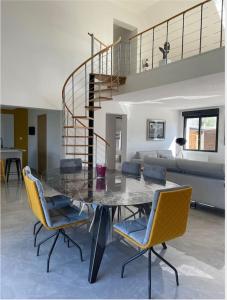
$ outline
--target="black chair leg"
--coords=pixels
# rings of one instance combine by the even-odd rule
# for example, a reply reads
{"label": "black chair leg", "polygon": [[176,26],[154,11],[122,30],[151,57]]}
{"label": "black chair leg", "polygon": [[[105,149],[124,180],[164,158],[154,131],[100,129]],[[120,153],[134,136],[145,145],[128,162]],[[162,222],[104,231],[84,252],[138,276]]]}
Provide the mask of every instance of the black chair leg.
{"label": "black chair leg", "polygon": [[37,245],[37,256],[39,256],[40,246],[47,241],[56,235],[57,233],[56,232],[50,236],[46,238]]}
{"label": "black chair leg", "polygon": [[171,268],[173,269],[175,273],[177,287],[179,284],[178,273],[175,267],[172,265],[166,260],[161,256],[152,248],[151,247],[151,251],[161,260],[165,263]]}
{"label": "black chair leg", "polygon": [[38,234],[42,228],[43,227],[42,223],[35,234],[34,241],[34,247],[36,247],[36,242]]}
{"label": "black chair leg", "polygon": [[53,243],[48,255],[47,264],[47,272],[49,272],[49,267],[51,255],[53,251],[55,246],[60,233],[60,230],[58,231]]}
{"label": "black chair leg", "polygon": [[40,225],[40,221],[38,221],[34,224],[33,231],[33,235],[35,235],[36,231],[36,227],[39,223]]}
{"label": "black chair leg", "polygon": [[166,251],[167,247],[167,246],[165,242],[162,243],[163,249],[165,249]]}
{"label": "black chair leg", "polygon": [[81,261],[83,261],[82,251],[80,246],[66,234],[65,231],[61,230],[60,231],[60,232],[63,236],[67,238],[68,242],[68,248],[69,246],[69,241],[71,241],[73,245],[74,245],[79,249]]}
{"label": "black chair leg", "polygon": [[18,161],[14,162],[16,163],[16,167],[17,171],[18,181],[20,180],[20,176],[19,163]]}
{"label": "black chair leg", "polygon": [[7,182],[8,184],[10,170],[11,166],[11,162],[8,162],[7,167]]}
{"label": "black chair leg", "polygon": [[121,274],[121,278],[123,278],[124,274],[125,266],[131,262],[138,258],[147,252],[147,248],[146,250],[143,250],[138,253],[134,256],[129,259],[122,265]]}
{"label": "black chair leg", "polygon": [[151,249],[149,249],[148,252],[148,299],[151,299]]}

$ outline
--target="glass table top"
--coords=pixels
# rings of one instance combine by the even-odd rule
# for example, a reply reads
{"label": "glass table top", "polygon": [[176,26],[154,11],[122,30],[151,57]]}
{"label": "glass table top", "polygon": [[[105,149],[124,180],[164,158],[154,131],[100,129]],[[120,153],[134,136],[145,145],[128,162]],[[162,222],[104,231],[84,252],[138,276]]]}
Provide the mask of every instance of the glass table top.
{"label": "glass table top", "polygon": [[114,206],[138,205],[152,202],[155,191],[165,189],[173,188],[179,186],[175,183],[169,181],[145,180],[142,174],[140,177],[124,174],[118,171],[107,170],[105,178],[97,178],[95,169],[89,171],[86,169],[81,170],[71,174],[66,174],[61,172],[60,168],[58,169],[53,169],[45,173],[42,178],[48,185],[60,193],[68,196],[75,200],[89,204],[93,203],[99,205]]}

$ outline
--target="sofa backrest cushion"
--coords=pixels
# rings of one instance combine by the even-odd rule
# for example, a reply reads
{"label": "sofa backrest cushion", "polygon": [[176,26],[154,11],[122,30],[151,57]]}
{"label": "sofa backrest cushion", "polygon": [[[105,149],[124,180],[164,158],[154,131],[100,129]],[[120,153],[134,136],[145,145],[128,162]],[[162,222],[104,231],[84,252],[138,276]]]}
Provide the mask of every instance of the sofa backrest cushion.
{"label": "sofa backrest cushion", "polygon": [[157,150],[157,157],[159,158],[174,159],[173,155],[171,150]]}
{"label": "sofa backrest cushion", "polygon": [[178,166],[177,168],[176,160],[174,159],[155,158],[149,157],[150,156],[145,156],[144,159],[144,164],[155,165],[161,166],[166,168],[167,171],[175,171],[175,172],[179,171]]}
{"label": "sofa backrest cushion", "polygon": [[136,152],[136,154],[134,158],[145,160],[144,159],[145,156],[149,156],[152,157],[157,158],[157,152],[156,150],[153,150],[149,151],[140,151]]}
{"label": "sofa backrest cushion", "polygon": [[184,159],[176,159],[176,164],[179,170],[184,173],[194,175],[202,176],[211,178],[224,179],[225,175],[224,164],[217,163],[213,163],[200,161],[196,161]]}

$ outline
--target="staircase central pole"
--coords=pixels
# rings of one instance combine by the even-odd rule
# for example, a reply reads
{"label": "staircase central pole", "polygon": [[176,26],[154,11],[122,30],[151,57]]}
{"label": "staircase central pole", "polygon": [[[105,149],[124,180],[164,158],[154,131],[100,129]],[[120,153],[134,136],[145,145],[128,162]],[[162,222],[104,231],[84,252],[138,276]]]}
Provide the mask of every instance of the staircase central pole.
{"label": "staircase central pole", "polygon": [[89,76],[89,119],[88,142],[88,168],[93,168],[93,160],[94,154],[93,150],[94,146],[94,108],[93,110],[94,104],[94,82],[95,78],[94,74],[91,73]]}

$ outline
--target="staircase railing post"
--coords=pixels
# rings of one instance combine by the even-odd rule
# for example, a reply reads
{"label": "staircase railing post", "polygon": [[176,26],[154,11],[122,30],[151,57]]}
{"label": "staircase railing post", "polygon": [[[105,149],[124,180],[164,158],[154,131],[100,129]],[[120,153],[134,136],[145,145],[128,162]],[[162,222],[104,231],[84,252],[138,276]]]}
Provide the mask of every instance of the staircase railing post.
{"label": "staircase railing post", "polygon": [[[166,43],[168,43],[168,39],[169,29],[169,21],[165,22],[167,23],[166,26],[167,24],[166,31]],[[168,62],[168,51],[166,53],[166,65]],[[168,45],[167,48],[168,49]]]}
{"label": "staircase railing post", "polygon": [[183,55],[184,49],[184,32],[185,18],[185,13],[183,13],[183,18],[182,22],[183,20],[182,27],[182,48],[181,55],[181,59],[183,59],[184,53]]}
{"label": "staircase railing post", "polygon": [[142,52],[141,54],[142,48],[142,34],[140,34],[140,48],[139,52],[140,50],[139,55],[139,71],[141,74],[142,62]]}
{"label": "staircase railing post", "polygon": [[223,32],[222,34],[223,28],[223,16],[224,4],[224,0],[222,0],[221,7],[221,25],[220,40],[220,47],[222,47],[222,38]]}
{"label": "staircase railing post", "polygon": [[[94,34],[91,34],[91,56],[93,57],[94,53]],[[91,60],[91,73],[93,73],[93,69],[94,65],[93,62],[93,58]]]}
{"label": "staircase railing post", "polygon": [[154,33],[155,28],[153,28],[152,41],[152,70],[154,66],[154,36],[155,38]]}
{"label": "staircase railing post", "polygon": [[199,54],[201,54],[202,44],[202,34],[203,20],[203,4],[201,4],[200,20],[200,41],[199,50]]}

